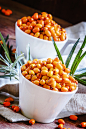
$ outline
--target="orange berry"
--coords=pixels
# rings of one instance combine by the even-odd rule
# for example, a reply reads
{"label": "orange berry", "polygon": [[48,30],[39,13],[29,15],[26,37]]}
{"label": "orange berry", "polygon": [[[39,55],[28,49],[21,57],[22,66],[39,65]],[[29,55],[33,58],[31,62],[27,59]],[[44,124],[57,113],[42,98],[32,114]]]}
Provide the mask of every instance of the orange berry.
{"label": "orange berry", "polygon": [[65,122],[63,119],[58,119],[58,123],[61,124],[63,124],[64,126]]}
{"label": "orange berry", "polygon": [[3,9],[1,11],[2,13],[6,13],[4,12],[7,10]]}
{"label": "orange berry", "polygon": [[13,111],[18,112],[20,111],[20,108],[17,106],[16,105],[13,109]]}
{"label": "orange berry", "polygon": [[15,100],[11,97],[7,98],[6,97],[5,102],[13,102]]}
{"label": "orange berry", "polygon": [[35,120],[34,119],[30,119],[29,122],[30,126],[31,125],[35,124]]}
{"label": "orange berry", "polygon": [[11,105],[10,102],[5,102],[2,104],[6,107],[9,107]]}
{"label": "orange berry", "polygon": [[5,11],[7,11],[11,14],[12,14],[12,10],[8,9]]}
{"label": "orange berry", "polygon": [[22,24],[22,21],[21,20],[17,20],[17,25],[19,28]]}
{"label": "orange berry", "polygon": [[10,16],[10,12],[6,10],[4,14],[7,16]]}
{"label": "orange berry", "polygon": [[63,124],[59,124],[58,127],[59,129],[63,129]]}
{"label": "orange berry", "polygon": [[68,117],[72,120],[76,121],[78,118],[76,115],[71,115]]}
{"label": "orange berry", "polygon": [[1,7],[0,5],[0,9],[1,11]]}
{"label": "orange berry", "polygon": [[38,19],[38,13],[34,13],[32,17],[35,21],[36,20]]}
{"label": "orange berry", "polygon": [[86,127],[86,122],[83,122],[79,125],[81,125],[81,127]]}

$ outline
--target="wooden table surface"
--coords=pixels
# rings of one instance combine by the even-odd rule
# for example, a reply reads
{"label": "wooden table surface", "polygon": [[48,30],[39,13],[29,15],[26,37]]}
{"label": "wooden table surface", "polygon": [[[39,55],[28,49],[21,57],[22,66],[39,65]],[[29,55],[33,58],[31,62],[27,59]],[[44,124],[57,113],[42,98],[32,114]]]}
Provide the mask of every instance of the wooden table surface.
{"label": "wooden table surface", "polygon": [[[16,48],[15,31],[15,22],[20,18],[24,16],[28,16],[31,15],[36,12],[41,12],[39,11],[34,9],[21,4],[14,1],[8,0],[0,0],[0,6],[3,8],[7,9],[11,9],[13,12],[13,14],[9,16],[7,16],[3,15],[0,11],[0,31],[5,38],[7,34],[9,34],[10,44],[12,44],[14,48]],[[1,116],[0,117],[0,129],[57,129],[58,126],[57,121],[59,120],[56,120],[53,122],[49,124],[47,124],[37,123],[32,126],[28,125],[28,122],[21,122],[11,123]],[[80,129],[79,125],[82,121],[86,121],[86,114],[78,116],[78,120],[76,122],[72,121],[67,117],[68,118],[64,118],[65,122],[66,122],[64,126],[65,128],[76,129]],[[61,19],[54,17],[54,20],[63,27],[64,27],[64,28],[72,25],[72,24],[65,21]]]}

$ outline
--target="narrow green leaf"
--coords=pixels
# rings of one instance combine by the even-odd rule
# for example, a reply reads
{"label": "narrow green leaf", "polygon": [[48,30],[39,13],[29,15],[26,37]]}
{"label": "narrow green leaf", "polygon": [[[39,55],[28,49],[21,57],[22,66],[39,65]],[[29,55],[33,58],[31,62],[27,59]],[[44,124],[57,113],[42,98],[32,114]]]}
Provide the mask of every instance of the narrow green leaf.
{"label": "narrow green leaf", "polygon": [[3,44],[0,45],[3,47],[3,48],[7,56],[7,58],[8,58],[10,63],[12,63],[11,58],[10,60],[9,52],[4,39],[0,31],[0,37],[3,43]]}
{"label": "narrow green leaf", "polygon": [[62,57],[58,48],[53,38],[52,39],[53,43],[58,57],[62,62],[63,65],[64,63]]}
{"label": "narrow green leaf", "polygon": [[81,78],[82,77],[86,77],[86,72],[79,74],[74,74],[74,76]]}
{"label": "narrow green leaf", "polygon": [[77,62],[81,55],[84,47],[86,43],[86,35],[85,37],[81,47],[80,48],[73,62],[71,68],[71,72],[69,73],[73,75],[74,71],[73,73],[74,66],[75,67]]}
{"label": "narrow green leaf", "polygon": [[74,76],[75,79],[81,84],[85,86],[86,86],[86,81],[82,80],[84,79],[79,79],[78,77]]}
{"label": "narrow green leaf", "polygon": [[24,53],[20,54],[22,55],[19,55],[12,65],[12,67],[15,67],[16,63],[20,60],[24,58]]}
{"label": "narrow green leaf", "polygon": [[80,38],[79,38],[73,46],[67,58],[65,63],[66,67],[67,68],[68,68],[70,61],[74,52],[76,47],[79,42]]}
{"label": "narrow green leaf", "polygon": [[7,35],[5,39],[5,41],[6,43],[9,38],[9,35]]}
{"label": "narrow green leaf", "polygon": [[79,64],[86,54],[86,50],[81,57],[80,57],[76,63],[76,64],[73,70],[72,69],[72,74],[74,74]]}

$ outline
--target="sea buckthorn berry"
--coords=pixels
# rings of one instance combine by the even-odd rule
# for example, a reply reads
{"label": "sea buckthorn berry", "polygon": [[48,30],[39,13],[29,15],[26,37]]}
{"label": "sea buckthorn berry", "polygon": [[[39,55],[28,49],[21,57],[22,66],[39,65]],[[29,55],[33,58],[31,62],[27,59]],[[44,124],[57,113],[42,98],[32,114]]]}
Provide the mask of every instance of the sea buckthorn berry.
{"label": "sea buckthorn berry", "polygon": [[40,31],[40,28],[38,27],[34,27],[32,31],[35,33]]}
{"label": "sea buckthorn berry", "polygon": [[31,69],[35,68],[36,64],[31,64],[30,66],[30,70]]}
{"label": "sea buckthorn berry", "polygon": [[30,34],[31,30],[30,29],[28,29],[24,31],[26,32],[24,33]]}
{"label": "sea buckthorn berry", "polygon": [[22,74],[24,76],[26,76],[28,74],[27,71],[23,71]]}
{"label": "sea buckthorn berry", "polygon": [[33,70],[29,70],[29,74],[32,75],[36,74],[35,73]]}
{"label": "sea buckthorn berry", "polygon": [[39,85],[39,80],[34,80],[33,83],[37,85]]}
{"label": "sea buckthorn berry", "polygon": [[15,100],[11,97],[9,97],[5,99],[5,102],[13,102]]}
{"label": "sea buckthorn berry", "polygon": [[58,127],[59,129],[63,129],[63,124],[59,124]]}
{"label": "sea buckthorn berry", "polygon": [[17,20],[17,25],[19,28],[22,24],[22,21],[21,20]]}
{"label": "sea buckthorn berry", "polygon": [[48,40],[48,36],[44,35],[43,39],[46,40]]}
{"label": "sea buckthorn berry", "polygon": [[21,71],[25,71],[26,67],[24,64],[21,68]]}
{"label": "sea buckthorn berry", "polygon": [[36,64],[36,67],[40,69],[41,68],[41,64]]}
{"label": "sea buckthorn berry", "polygon": [[47,80],[49,78],[46,76],[42,76],[42,79]]}
{"label": "sea buckthorn berry", "polygon": [[13,110],[15,106],[16,107],[15,105],[12,105],[11,107]]}
{"label": "sea buckthorn berry", "polygon": [[55,75],[59,73],[59,69],[55,68],[57,69],[53,69],[53,74]]}
{"label": "sea buckthorn berry", "polygon": [[31,81],[37,80],[37,76],[36,75],[32,75]]}
{"label": "sea buckthorn berry", "polygon": [[45,12],[43,12],[41,13],[43,17],[47,17],[48,14]]}
{"label": "sea buckthorn berry", "polygon": [[36,24],[36,27],[42,28],[42,24]]}
{"label": "sea buckthorn berry", "polygon": [[68,117],[72,120],[76,121],[78,118],[76,115],[71,115]]}
{"label": "sea buckthorn berry", "polygon": [[86,122],[81,122],[80,126],[81,124],[81,127],[86,127]]}
{"label": "sea buckthorn berry", "polygon": [[47,75],[48,77],[52,77],[53,73],[53,71],[48,71]]}
{"label": "sea buckthorn berry", "polygon": [[48,72],[48,68],[45,66],[44,66],[40,68],[42,69],[40,70],[47,70]]}
{"label": "sea buckthorn berry", "polygon": [[34,13],[32,17],[35,21],[36,20],[38,19],[38,13]]}
{"label": "sea buckthorn berry", "polygon": [[51,64],[53,61],[53,59],[49,58],[47,60],[47,64]]}
{"label": "sea buckthorn berry", "polygon": [[42,77],[41,73],[37,73],[37,78],[40,79]]}
{"label": "sea buckthorn berry", "polygon": [[66,87],[62,87],[61,90],[63,92],[68,92],[68,89]]}
{"label": "sea buckthorn berry", "polygon": [[35,68],[32,70],[36,73],[39,73],[40,72],[39,68]]}
{"label": "sea buckthorn berry", "polygon": [[4,12],[7,10],[3,9],[1,11],[2,13],[6,13]]}
{"label": "sea buckthorn berry", "polygon": [[46,84],[45,85],[44,83],[43,88],[49,89],[50,91],[50,86]]}
{"label": "sea buckthorn berry", "polygon": [[55,80],[50,84],[51,88],[55,88],[56,86],[56,81]]}
{"label": "sea buckthorn berry", "polygon": [[58,83],[56,83],[56,87],[59,91],[61,89],[61,85]]}
{"label": "sea buckthorn berry", "polygon": [[34,119],[30,119],[29,122],[30,126],[31,125],[35,124],[35,120]]}
{"label": "sea buckthorn berry", "polygon": [[31,21],[31,23],[35,20],[31,17],[29,20],[30,23]]}
{"label": "sea buckthorn berry", "polygon": [[8,9],[6,10],[11,14],[12,14],[12,10]]}
{"label": "sea buckthorn berry", "polygon": [[38,37],[37,38],[40,36],[40,32],[36,32],[34,35],[34,37]]}
{"label": "sea buckthorn berry", "polygon": [[[36,27],[36,21],[32,21],[31,25],[34,27],[35,25]],[[29,21],[29,23],[30,23],[30,22]]]}
{"label": "sea buckthorn berry", "polygon": [[43,75],[47,75],[48,71],[46,70],[42,70],[41,73]]}
{"label": "sea buckthorn berry", "polygon": [[67,78],[63,78],[63,82],[69,84],[72,82]]}
{"label": "sea buckthorn berry", "polygon": [[43,79],[41,79],[40,82],[41,85],[44,85],[45,84],[45,80]]}
{"label": "sea buckthorn berry", "polygon": [[46,61],[44,59],[42,62],[42,66],[46,66]]}
{"label": "sea buckthorn berry", "polygon": [[51,36],[51,32],[49,30],[45,30],[45,33],[48,37]]}
{"label": "sea buckthorn berry", "polygon": [[21,109],[17,106],[16,105],[13,109],[14,112],[19,112],[20,110]]}
{"label": "sea buckthorn berry", "polygon": [[56,81],[58,83],[62,82],[62,78],[61,78],[57,75],[53,75],[52,78],[54,78]]}
{"label": "sea buckthorn berry", "polygon": [[51,64],[47,64],[46,66],[48,69],[53,68],[53,65]]}
{"label": "sea buckthorn berry", "polygon": [[0,9],[1,11],[1,7],[0,5]]}
{"label": "sea buckthorn berry", "polygon": [[5,102],[2,104],[6,107],[8,107],[12,104],[9,102]]}
{"label": "sea buckthorn berry", "polygon": [[48,14],[48,16],[52,21],[52,15],[50,14]]}
{"label": "sea buckthorn berry", "polygon": [[62,78],[69,78],[69,75],[65,72],[62,73]]}
{"label": "sea buckthorn berry", "polygon": [[25,78],[29,80],[31,79],[31,75],[26,75]]}
{"label": "sea buckthorn berry", "polygon": [[63,119],[58,119],[58,123],[61,124],[63,124],[64,126],[65,122]]}
{"label": "sea buckthorn berry", "polygon": [[70,69],[69,68],[65,68],[65,72],[68,73],[70,73]]}
{"label": "sea buckthorn berry", "polygon": [[40,34],[39,37],[41,39],[43,39],[43,34]]}
{"label": "sea buckthorn berry", "polygon": [[23,24],[26,24],[27,22],[27,17],[24,17],[21,19]]}
{"label": "sea buckthorn berry", "polygon": [[69,89],[69,91],[73,91],[77,88],[74,86],[70,86]]}

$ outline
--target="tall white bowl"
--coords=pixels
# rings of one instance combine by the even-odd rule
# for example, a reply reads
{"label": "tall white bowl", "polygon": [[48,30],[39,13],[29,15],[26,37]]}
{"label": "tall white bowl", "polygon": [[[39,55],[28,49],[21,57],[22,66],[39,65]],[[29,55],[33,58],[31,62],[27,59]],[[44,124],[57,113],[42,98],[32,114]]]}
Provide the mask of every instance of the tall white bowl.
{"label": "tall white bowl", "polygon": [[69,92],[62,92],[52,91],[38,86],[34,84],[25,78],[21,73],[20,71],[20,75],[19,92],[19,103],[21,110],[22,114],[29,118],[33,118],[34,119],[38,122],[47,123],[53,122],[55,120],[57,116],[68,102],[76,92],[78,88],[78,86],[75,91]]}
{"label": "tall white bowl", "polygon": [[[17,25],[17,23],[15,23],[15,29],[16,41],[16,45],[18,48],[19,55],[21,52],[24,52],[26,57],[27,52],[26,50],[28,46],[28,44],[30,45],[30,49],[31,55],[33,58],[39,58],[37,59],[42,58],[54,56],[56,56],[56,52],[52,41],[49,41],[37,38],[25,33],[25,32],[22,31]],[[65,41],[61,41],[57,42],[56,43],[59,49],[60,50],[61,50],[67,41],[68,40],[68,36]]]}

